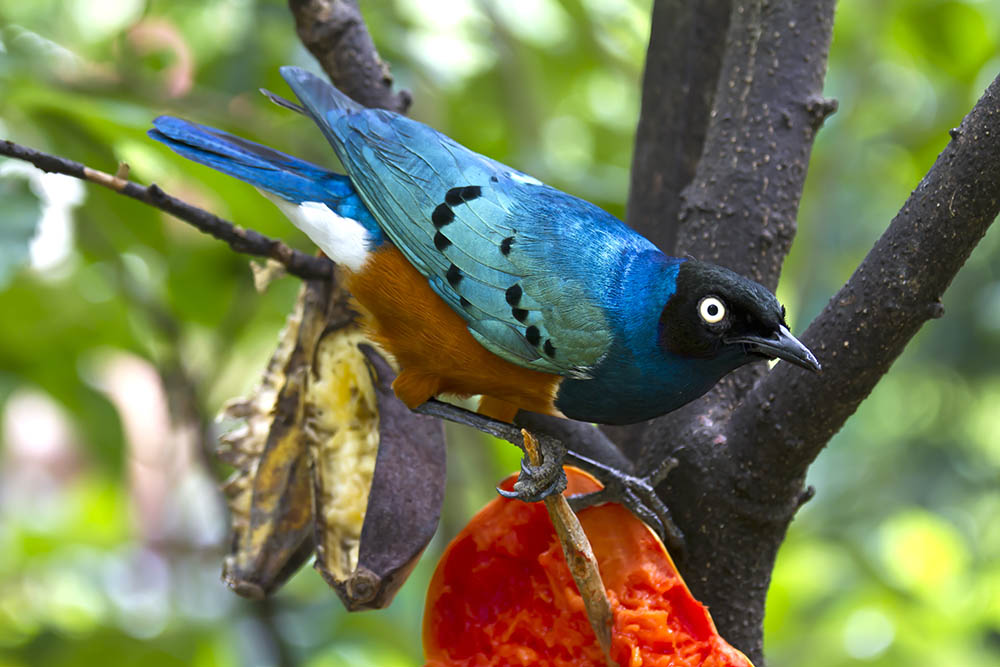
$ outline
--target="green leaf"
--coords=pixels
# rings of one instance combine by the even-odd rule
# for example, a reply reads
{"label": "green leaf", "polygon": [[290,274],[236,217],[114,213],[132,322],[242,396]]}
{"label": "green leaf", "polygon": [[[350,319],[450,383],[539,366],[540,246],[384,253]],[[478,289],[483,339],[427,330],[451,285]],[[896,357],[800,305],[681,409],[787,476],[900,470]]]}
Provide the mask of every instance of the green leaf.
{"label": "green leaf", "polygon": [[29,245],[36,232],[42,214],[42,203],[32,191],[26,178],[14,175],[2,175],[0,179],[0,288],[5,287],[16,270],[26,263],[29,256]]}

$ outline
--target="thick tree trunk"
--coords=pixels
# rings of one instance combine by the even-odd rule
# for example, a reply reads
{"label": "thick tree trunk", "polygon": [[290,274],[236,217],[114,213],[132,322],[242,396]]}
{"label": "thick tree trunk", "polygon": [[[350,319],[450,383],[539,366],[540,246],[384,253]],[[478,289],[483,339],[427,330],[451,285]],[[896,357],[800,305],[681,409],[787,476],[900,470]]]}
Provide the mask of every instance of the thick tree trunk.
{"label": "thick tree trunk", "polygon": [[[658,226],[676,227],[676,246],[664,250],[721,264],[774,288],[795,232],[797,212],[815,133],[834,105],[821,97],[835,1],[777,2],[733,1],[728,19],[712,13],[716,33],[701,39],[722,45],[721,64],[698,160],[688,183],[674,182],[672,195],[679,203],[676,220],[659,221],[647,216],[634,220],[642,232],[652,235]],[[752,503],[751,481],[730,454],[724,427],[733,409],[767,369],[760,363],[730,375],[705,397],[682,409],[628,433],[628,441],[619,441],[640,470],[671,454],[682,463],[659,490],[688,539],[687,551],[677,560],[696,597],[709,606],[722,635],[760,664],[764,602],[776,553],[796,504]],[[654,9],[654,31],[647,62],[643,110],[657,106],[645,97],[660,94],[648,67],[664,61],[660,52],[686,40],[684,24],[655,25],[655,17],[669,1]],[[658,139],[676,141],[677,137],[649,136],[640,122],[636,149]],[[643,206],[633,199],[631,207]],[[665,152],[664,159],[677,159]]]}
{"label": "thick tree trunk", "polygon": [[[923,323],[941,314],[940,297],[1000,210],[1000,85],[996,81],[953,135],[953,140],[866,259],[803,336],[825,368],[816,376],[780,363],[770,372],[762,365],[740,370],[692,405],[652,422],[625,430],[607,430],[642,471],[666,456],[676,456],[681,464],[657,490],[687,536],[687,549],[678,564],[697,598],[709,606],[721,633],[761,666],[764,603],[776,555],[793,515],[809,494],[802,486],[809,464],[865,397]],[[715,15],[716,42],[725,42],[722,66],[699,161],[687,184],[686,148],[678,148],[680,139],[645,117],[669,106],[659,95],[682,93],[683,85],[672,84],[685,61],[669,57],[674,44],[683,43],[691,22],[657,23],[657,16],[685,11],[671,0],[657,2],[644,87],[643,118],[638,128],[636,166],[648,172],[634,175],[630,220],[645,233],[666,243],[676,235],[675,252],[726,265],[773,288],[792,239],[812,141],[824,118],[836,107],[821,94],[834,7],[833,0],[802,2],[734,2],[728,24]],[[673,195],[680,203],[676,220],[657,221],[649,212]],[[636,183],[648,178],[655,184],[669,183],[670,191]],[[656,82],[652,67],[667,67]],[[656,159],[680,161],[674,165],[655,164]],[[698,2],[687,12],[708,11]],[[684,174],[669,182],[661,173]],[[651,142],[673,142],[673,146],[649,146]]]}

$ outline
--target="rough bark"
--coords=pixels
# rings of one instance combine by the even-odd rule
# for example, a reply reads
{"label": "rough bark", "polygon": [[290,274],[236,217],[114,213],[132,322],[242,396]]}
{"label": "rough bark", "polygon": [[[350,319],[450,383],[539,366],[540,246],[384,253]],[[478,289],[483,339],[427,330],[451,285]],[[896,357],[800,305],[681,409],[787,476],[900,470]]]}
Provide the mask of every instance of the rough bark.
{"label": "rough bark", "polygon": [[[797,226],[795,222],[813,139],[824,118],[836,107],[821,96],[835,4],[833,0],[794,2],[734,1],[728,26],[717,20],[716,40],[726,45],[707,130],[693,179],[682,192],[675,253],[721,264],[774,288]],[[767,369],[760,363],[730,375],[705,397],[682,409],[632,431],[623,446],[640,471],[671,454],[680,460],[679,468],[658,488],[688,539],[687,550],[678,563],[695,595],[709,607],[722,634],[758,664],[762,664],[762,626],[765,598],[776,553],[797,505],[780,502],[750,503],[752,479],[729,451],[725,428],[732,410]],[[637,145],[649,140],[639,131]],[[642,94],[656,94],[656,90],[645,88]]]}
{"label": "rough bark", "polygon": [[[761,0],[735,3],[725,40],[726,51],[704,146],[693,182],[683,191],[676,253],[723,265],[773,288],[777,285],[781,267],[795,233],[798,205],[805,179],[810,152],[817,129],[835,105],[821,96],[832,27],[834,0],[793,3],[771,3]],[[721,419],[767,369],[760,363],[731,374],[705,397],[652,423],[632,445],[631,457],[645,462],[664,455],[657,443],[678,443],[691,434],[692,424]]]}
{"label": "rough bark", "polygon": [[393,79],[389,67],[379,56],[363,19],[356,0],[289,0],[289,7],[295,19],[297,32],[301,40],[340,89],[352,98],[365,106],[384,108],[405,114],[412,98],[407,91],[393,92]]}
{"label": "rough bark", "polygon": [[644,72],[642,102],[637,134],[642,140],[636,142],[633,158],[627,216],[627,224],[642,233],[664,251],[670,253],[674,248],[677,234],[682,191],[693,179],[701,155],[724,52],[725,41],[719,38],[728,25],[732,0],[704,0],[697,2],[682,0],[662,0],[653,6],[650,40]]}
{"label": "rough bark", "polygon": [[951,141],[859,267],[808,328],[803,337],[825,367],[822,376],[797,374],[780,364],[765,377],[732,416],[725,428],[733,453],[744,467],[759,470],[766,464],[766,484],[774,495],[803,478],[807,467],[868,394],[926,320],[943,315],[940,298],[1000,211],[1000,77],[996,78],[952,135]]}
{"label": "rough bark", "polygon": [[[732,8],[732,0],[704,0],[697,2],[682,0],[660,0],[653,5],[650,36],[643,76],[641,106],[634,148],[626,222],[668,254],[674,254],[680,223],[682,193],[694,178],[703,149],[726,44],[720,36],[726,33]],[[640,443],[647,424],[625,426],[601,426],[602,430],[618,444]]]}
{"label": "rough bark", "polygon": [[[689,539],[679,565],[696,596],[710,607],[722,634],[761,666],[763,606],[776,554],[795,511],[809,496],[802,483],[809,463],[867,395],[923,323],[942,312],[938,299],[1000,210],[998,84],[994,83],[957,131],[951,143],[859,269],[807,331],[803,340],[817,353],[826,370],[817,377],[780,363],[770,374],[762,364],[731,375],[706,396],[683,409],[627,432],[612,433],[641,471],[668,454],[678,457],[680,465],[658,490]],[[773,288],[795,231],[795,220],[813,137],[835,104],[821,96],[834,4],[831,0],[798,3],[736,2],[729,24],[722,72],[696,174],[683,193],[676,252],[726,265]],[[640,128],[636,143],[663,138]],[[647,82],[643,95],[660,94]]]}

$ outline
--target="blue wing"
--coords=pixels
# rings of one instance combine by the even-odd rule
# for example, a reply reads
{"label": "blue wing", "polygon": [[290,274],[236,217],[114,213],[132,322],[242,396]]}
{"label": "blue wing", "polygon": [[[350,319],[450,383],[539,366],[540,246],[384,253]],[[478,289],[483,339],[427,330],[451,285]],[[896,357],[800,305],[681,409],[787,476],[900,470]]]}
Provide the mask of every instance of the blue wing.
{"label": "blue wing", "polygon": [[387,235],[429,282],[434,291],[467,321],[471,334],[488,349],[515,364],[581,378],[605,355],[611,344],[616,282],[637,252],[656,249],[614,217],[588,203],[544,185],[537,180],[469,150],[427,126],[388,111],[363,109],[324,81],[300,69],[285,67],[280,71],[335,150],[359,194]]}

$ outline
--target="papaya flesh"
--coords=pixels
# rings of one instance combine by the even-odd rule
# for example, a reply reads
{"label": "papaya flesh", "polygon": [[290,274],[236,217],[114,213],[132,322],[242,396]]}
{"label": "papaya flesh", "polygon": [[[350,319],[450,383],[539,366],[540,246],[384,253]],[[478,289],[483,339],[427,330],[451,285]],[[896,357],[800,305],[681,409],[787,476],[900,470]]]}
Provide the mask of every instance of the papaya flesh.
{"label": "papaya flesh", "polygon": [[[425,606],[423,636],[427,666],[549,665],[566,666],[606,665],[543,503],[530,504],[498,497],[481,510],[447,548],[431,580]],[[747,658],[720,637],[706,608],[690,594],[665,548],[653,532],[622,506],[612,503],[582,510],[578,517],[591,542],[614,614],[611,655],[616,664],[631,667],[753,667]],[[567,467],[568,493],[585,493],[601,488],[593,478],[578,469]],[[500,486],[509,490],[517,478],[511,477]]]}

